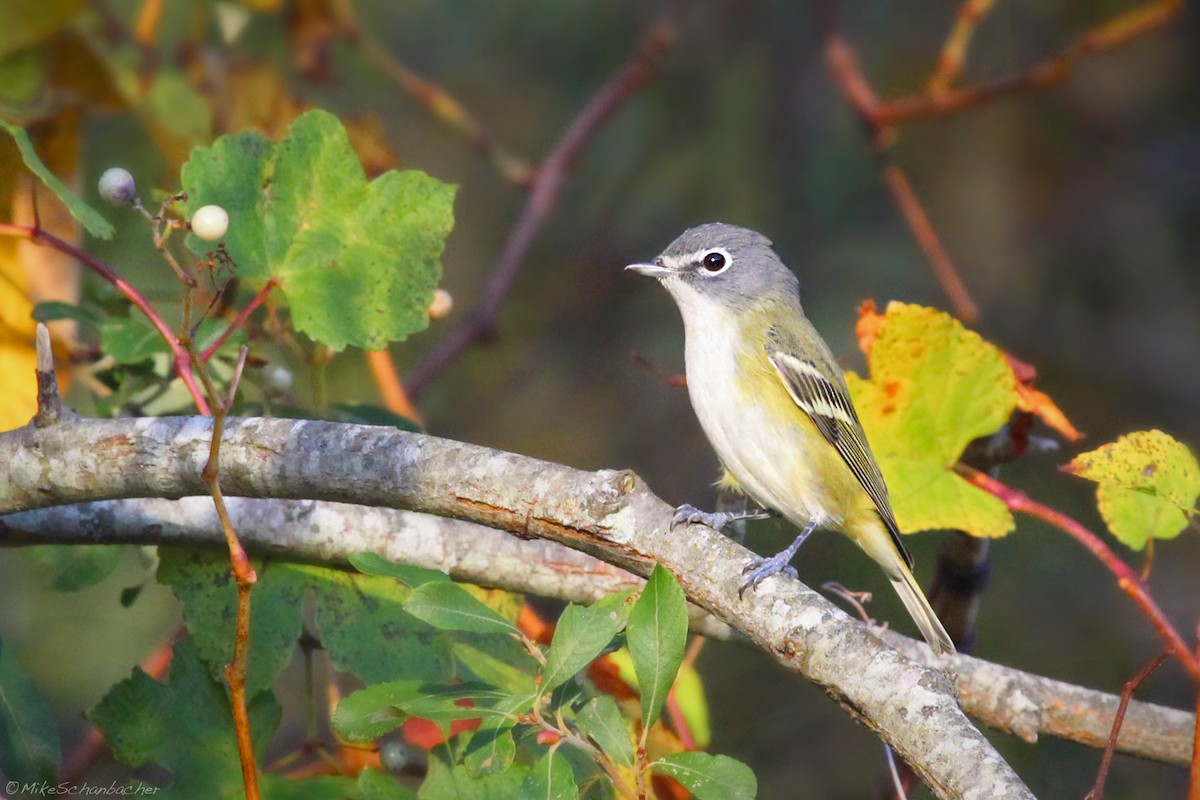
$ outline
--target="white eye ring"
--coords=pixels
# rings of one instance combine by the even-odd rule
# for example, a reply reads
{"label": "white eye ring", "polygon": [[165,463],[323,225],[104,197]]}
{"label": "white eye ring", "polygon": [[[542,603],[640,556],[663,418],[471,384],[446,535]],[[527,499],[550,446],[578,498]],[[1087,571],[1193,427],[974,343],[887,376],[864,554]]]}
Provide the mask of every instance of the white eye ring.
{"label": "white eye ring", "polygon": [[733,262],[733,258],[725,248],[715,247],[705,250],[698,260],[701,274],[708,276],[715,276],[727,271]]}

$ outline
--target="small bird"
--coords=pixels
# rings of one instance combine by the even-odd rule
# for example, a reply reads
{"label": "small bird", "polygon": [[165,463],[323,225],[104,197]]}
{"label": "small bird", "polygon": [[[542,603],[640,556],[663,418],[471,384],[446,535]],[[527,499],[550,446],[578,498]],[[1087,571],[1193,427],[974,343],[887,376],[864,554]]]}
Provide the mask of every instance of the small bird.
{"label": "small bird", "polygon": [[882,567],[934,653],[955,653],[955,646],[911,574],[912,559],[902,543],[886,485],[870,449],[842,373],[828,347],[802,311],[798,280],[773,250],[771,240],[753,230],[715,222],[686,230],[652,263],[631,264],[625,269],[658,279],[677,303],[684,323],[687,387],[696,414],[723,467],[722,487],[742,492],[765,510],[751,513],[703,512],[688,504],[677,508],[672,527],[697,521],[719,530],[732,521],[780,514],[801,529],[792,544],[779,554],[751,561],[741,593],[779,572],[797,576],[789,562],[807,536],[817,527],[842,531]]}

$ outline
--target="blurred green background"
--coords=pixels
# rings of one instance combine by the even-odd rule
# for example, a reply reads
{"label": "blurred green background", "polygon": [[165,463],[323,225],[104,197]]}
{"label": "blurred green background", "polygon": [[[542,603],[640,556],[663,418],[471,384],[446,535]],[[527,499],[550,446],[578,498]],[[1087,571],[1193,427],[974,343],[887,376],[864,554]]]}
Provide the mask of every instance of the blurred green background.
{"label": "blurred green background", "polygon": [[[630,356],[636,350],[668,374],[682,370],[683,329],[666,293],[621,271],[626,262],[652,257],[687,226],[717,219],[763,230],[800,275],[807,312],[849,369],[864,368],[852,336],[856,307],[865,298],[948,305],[880,178],[877,160],[824,64],[811,3],[717,0],[689,4],[656,80],[629,100],[583,153],[500,314],[495,341],[467,350],[418,399],[430,432],[586,468],[632,467],[668,502],[711,506],[716,465],[685,396]],[[982,312],[977,331],[1040,370],[1039,384],[1089,437],[1083,443],[1006,468],[1001,479],[1103,531],[1090,486],[1057,471],[1073,454],[1142,428],[1159,427],[1194,447],[1200,438],[1200,88],[1200,17],[1189,7],[1176,20],[1126,47],[1085,59],[1061,87],[902,127],[895,150]],[[566,3],[561,0],[413,0],[355,4],[365,29],[405,62],[452,93],[511,150],[537,163],[596,89],[629,57],[639,36],[667,5],[657,2]],[[180,61],[196,24],[206,25],[204,59],[275,63],[298,98],[341,115],[372,115],[404,163],[459,186],[455,226],[442,261],[455,312],[392,350],[403,373],[470,312],[526,195],[344,40],[332,42],[325,76],[297,70],[277,12],[256,12],[237,43],[221,45],[203,3],[169,5],[158,36],[164,66]],[[1158,640],[1106,572],[1080,546],[1041,523],[1019,518],[1016,533],[994,543],[994,566],[979,616],[978,656],[1112,692],[1159,651]],[[883,776],[882,749],[875,738],[812,688],[773,667],[764,655],[711,643],[699,660],[713,702],[714,750],[744,759],[759,775],[761,797],[868,797]],[[43,570],[29,553],[9,550],[0,559],[0,630],[62,714],[69,738],[83,730],[77,716],[177,624],[166,590],[151,586],[131,609],[120,609],[116,594],[141,573],[130,558],[125,573],[81,594],[48,594]],[[840,20],[879,93],[887,98],[921,90],[959,5],[945,0],[843,2]],[[1000,2],[977,30],[963,81],[1006,76],[1063,49],[1082,30],[1133,6],[1132,2]],[[84,106],[84,166],[89,198],[104,167],[124,164],[147,186],[175,187],[179,177],[129,114]],[[1093,781],[1100,752],[1052,740],[1029,745],[998,734],[991,737],[1040,797],[1082,797]],[[796,559],[802,580],[877,591],[873,614],[910,633],[906,617],[875,567],[840,536],[812,538]],[[1150,584],[1181,631],[1196,622],[1200,547],[1194,529],[1159,547]],[[113,242],[88,244],[136,282],[173,289],[136,219],[110,212],[120,231]],[[1180,798],[1187,782],[1184,770],[1117,757],[1106,797]],[[330,384],[341,400],[378,401],[361,359],[351,351],[333,362]],[[1194,688],[1170,662],[1139,693],[1143,699],[1194,708]],[[771,553],[792,534],[771,522],[752,526],[749,545]],[[928,582],[940,533],[912,537],[919,579]],[[105,3],[116,19],[133,20],[137,2]]]}

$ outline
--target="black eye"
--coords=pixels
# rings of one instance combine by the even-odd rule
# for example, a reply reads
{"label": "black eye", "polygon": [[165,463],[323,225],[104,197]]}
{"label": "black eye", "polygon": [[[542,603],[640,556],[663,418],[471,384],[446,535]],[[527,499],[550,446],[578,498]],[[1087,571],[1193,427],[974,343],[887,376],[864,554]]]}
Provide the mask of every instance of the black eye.
{"label": "black eye", "polygon": [[702,258],[702,263],[705,269],[711,272],[717,272],[723,269],[726,265],[726,258],[721,252],[710,252]]}

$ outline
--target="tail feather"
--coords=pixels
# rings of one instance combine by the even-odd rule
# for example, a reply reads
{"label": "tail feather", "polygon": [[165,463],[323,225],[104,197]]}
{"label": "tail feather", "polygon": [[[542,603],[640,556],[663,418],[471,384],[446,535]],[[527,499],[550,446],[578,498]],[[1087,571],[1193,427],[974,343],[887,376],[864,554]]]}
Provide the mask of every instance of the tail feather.
{"label": "tail feather", "polygon": [[946,631],[908,568],[900,563],[895,575],[890,576],[891,583],[931,649],[938,655],[956,653],[956,649],[952,640]]}

